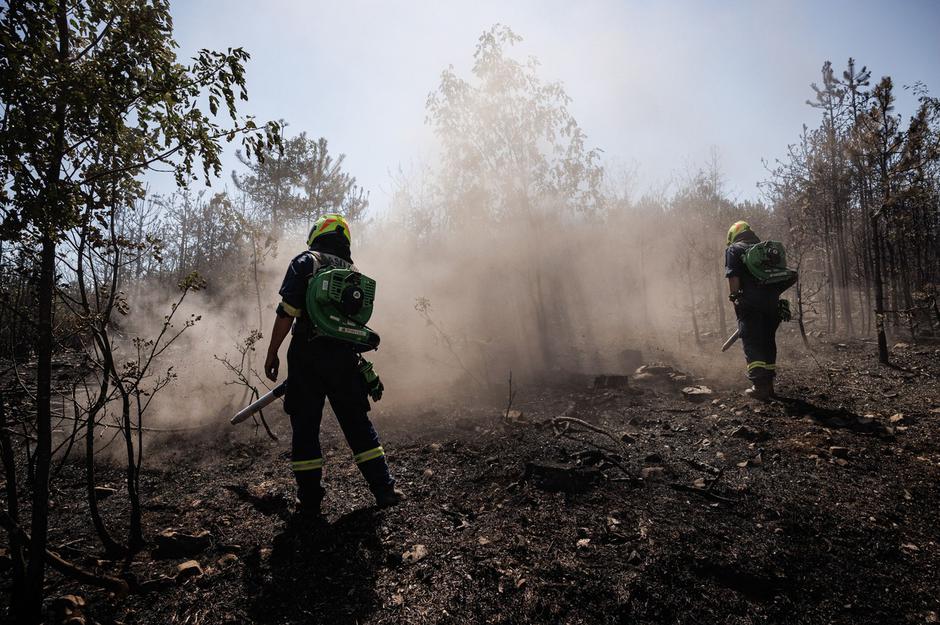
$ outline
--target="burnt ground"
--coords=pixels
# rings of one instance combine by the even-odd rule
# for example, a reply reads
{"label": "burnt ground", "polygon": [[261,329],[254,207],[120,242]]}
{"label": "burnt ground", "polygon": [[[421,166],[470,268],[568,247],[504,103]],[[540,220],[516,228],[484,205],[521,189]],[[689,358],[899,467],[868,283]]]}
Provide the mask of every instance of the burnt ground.
{"label": "burnt ground", "polygon": [[[149,465],[142,480],[147,531],[210,532],[191,556],[145,551],[129,562],[103,561],[87,520],[80,461],[67,464],[55,485],[51,543],[65,556],[93,570],[126,576],[144,586],[123,599],[50,575],[48,596],[78,593],[86,598],[89,621],[152,624],[271,623],[928,623],[940,621],[940,349],[937,345],[894,346],[895,367],[878,366],[870,342],[827,345],[815,360],[804,357],[786,364],[777,387],[784,399],[770,404],[749,403],[734,387],[705,379],[672,381],[664,368],[645,376],[605,380],[595,389],[589,376],[564,376],[553,384],[519,386],[508,419],[502,417],[507,399],[433,407],[409,416],[378,411],[374,417],[407,501],[395,509],[376,511],[332,419],[325,416],[323,437],[328,490],[323,525],[290,522],[293,486],[287,463],[287,440],[275,444],[246,430],[195,444],[182,437],[168,441],[174,450]],[[119,470],[101,470],[100,481],[119,490],[101,504],[115,528],[126,515]],[[709,384],[714,394],[692,403],[678,389],[690,384]],[[201,564],[202,574],[175,580],[178,565],[191,557]],[[9,588],[9,572],[3,570],[0,583]]]}

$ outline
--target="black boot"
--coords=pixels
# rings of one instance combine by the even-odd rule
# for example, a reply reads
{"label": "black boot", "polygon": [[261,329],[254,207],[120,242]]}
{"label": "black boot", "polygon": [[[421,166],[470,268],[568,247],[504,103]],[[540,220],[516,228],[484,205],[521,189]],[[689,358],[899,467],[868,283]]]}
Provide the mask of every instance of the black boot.
{"label": "black boot", "polygon": [[294,516],[300,519],[314,520],[321,517],[321,503],[326,491],[321,484],[321,471],[304,472],[295,474],[297,485],[297,496],[295,500]]}
{"label": "black boot", "polygon": [[395,506],[403,500],[405,496],[401,490],[393,486],[390,486],[374,492],[373,493],[376,499],[376,505],[380,508],[386,508]]}
{"label": "black boot", "polygon": [[762,378],[753,380],[753,386],[745,391],[745,395],[752,399],[767,402],[773,398],[773,380],[768,378]]}

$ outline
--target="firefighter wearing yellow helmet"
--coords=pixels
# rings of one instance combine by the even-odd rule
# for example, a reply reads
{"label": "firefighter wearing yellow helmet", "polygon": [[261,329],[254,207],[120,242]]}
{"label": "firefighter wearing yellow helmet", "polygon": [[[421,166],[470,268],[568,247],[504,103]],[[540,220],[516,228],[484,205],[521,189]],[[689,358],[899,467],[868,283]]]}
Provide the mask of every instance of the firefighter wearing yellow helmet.
{"label": "firefighter wearing yellow helmet", "polygon": [[[319,332],[307,307],[312,300],[308,293],[308,283],[312,284],[326,272],[337,270],[344,275],[361,279],[351,257],[351,232],[346,219],[338,214],[325,214],[317,219],[307,237],[307,249],[292,260],[279,292],[282,299],[278,306],[264,367],[266,376],[273,381],[277,379],[279,366],[278,349],[291,328],[292,336],[288,352],[288,376],[284,410],[289,414],[292,428],[291,465],[297,485],[298,517],[319,518],[321,502],[325,492],[321,482],[323,461],[319,440],[319,431],[325,399],[329,401],[360,470],[380,507],[395,505],[402,497],[389,470],[382,445],[368,415],[370,408],[369,397],[376,401],[380,398],[383,388],[371,365],[361,358],[362,345]],[[353,289],[354,297],[363,298],[362,291]]]}
{"label": "firefighter wearing yellow helmet", "polygon": [[747,376],[752,385],[745,393],[756,400],[769,401],[774,395],[777,349],[775,335],[781,320],[789,320],[789,304],[780,298],[781,293],[796,282],[796,272],[786,268],[785,252],[782,244],[775,241],[762,241],[745,221],[737,221],[730,227],[727,235],[725,259],[725,274],[729,282],[729,298],[734,306],[747,365]]}

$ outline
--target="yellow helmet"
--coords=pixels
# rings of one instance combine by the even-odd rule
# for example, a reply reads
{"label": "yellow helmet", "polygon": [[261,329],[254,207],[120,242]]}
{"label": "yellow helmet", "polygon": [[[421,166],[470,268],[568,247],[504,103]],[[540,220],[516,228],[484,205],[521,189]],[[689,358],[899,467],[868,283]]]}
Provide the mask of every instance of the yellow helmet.
{"label": "yellow helmet", "polygon": [[727,246],[730,246],[738,236],[743,232],[751,229],[748,223],[744,221],[737,221],[729,229],[727,237]]}
{"label": "yellow helmet", "polygon": [[312,245],[315,240],[322,235],[336,231],[341,231],[345,236],[347,241],[351,242],[351,237],[348,223],[343,216],[333,213],[322,215],[315,223],[309,233],[307,240],[308,247]]}

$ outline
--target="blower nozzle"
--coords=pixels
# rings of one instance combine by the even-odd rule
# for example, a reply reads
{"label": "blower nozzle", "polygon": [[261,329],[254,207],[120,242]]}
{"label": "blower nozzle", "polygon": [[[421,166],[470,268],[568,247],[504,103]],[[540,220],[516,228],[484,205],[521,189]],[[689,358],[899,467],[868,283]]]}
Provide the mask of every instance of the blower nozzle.
{"label": "blower nozzle", "polygon": [[240,411],[230,419],[231,424],[237,424],[247,420],[250,416],[264,408],[285,394],[287,389],[287,381],[285,381]]}

